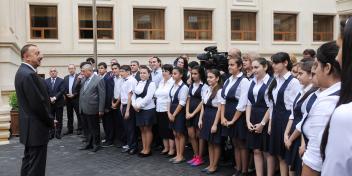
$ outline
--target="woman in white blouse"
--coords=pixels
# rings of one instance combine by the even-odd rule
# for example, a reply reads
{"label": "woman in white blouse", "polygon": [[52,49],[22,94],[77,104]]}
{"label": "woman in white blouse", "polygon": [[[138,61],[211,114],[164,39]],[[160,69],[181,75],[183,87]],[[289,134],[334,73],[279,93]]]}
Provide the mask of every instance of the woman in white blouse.
{"label": "woman in white blouse", "polygon": [[322,134],[328,121],[336,106],[336,104],[339,98],[340,84],[340,67],[338,63],[335,59],[338,52],[338,47],[335,42],[328,42],[319,47],[317,51],[317,57],[312,69],[313,77],[313,84],[320,88],[308,98],[308,100],[302,105],[306,107],[306,111],[301,122],[297,124],[296,129],[301,131],[306,148],[302,158],[303,162],[302,175],[319,176],[322,168],[322,161],[320,149]]}
{"label": "woman in white blouse", "polygon": [[132,100],[132,105],[136,112],[135,117],[136,115],[136,125],[140,128],[143,146],[142,150],[139,154],[140,157],[147,157],[151,155],[151,144],[153,139],[152,126],[156,123],[155,112],[155,104],[153,98],[156,88],[155,83],[151,81],[150,76],[150,70],[147,66],[143,65],[140,68],[140,75],[141,79],[138,83],[133,91]]}
{"label": "woman in white blouse", "polygon": [[338,59],[342,65],[341,76],[341,87],[340,98],[337,104],[337,107],[332,115],[331,119],[326,128],[323,136],[321,149],[322,155],[326,157],[323,163],[322,176],[338,175],[341,176],[348,176],[352,175],[352,154],[351,150],[352,146],[352,132],[351,128],[352,120],[351,116],[352,110],[352,76],[352,61],[351,56],[352,52],[352,18],[349,18],[345,25],[342,29],[341,36],[339,44],[340,48]]}
{"label": "woman in white blouse", "polygon": [[284,161],[285,155],[287,151],[284,144],[284,132],[290,115],[294,100],[301,88],[299,81],[295,78],[293,76],[290,71],[292,68],[292,63],[290,59],[289,54],[284,52],[275,53],[271,58],[275,76],[268,89],[267,98],[267,103],[269,106],[270,118],[268,131],[270,135],[269,149],[268,164],[268,175],[274,175],[275,158],[279,159],[280,171],[281,175],[288,175],[288,169],[285,159]]}
{"label": "woman in white blouse", "polygon": [[163,140],[164,149],[161,152],[162,155],[167,155],[170,157],[175,155],[175,147],[174,136],[172,131],[169,127],[169,125],[170,121],[169,121],[167,112],[168,110],[168,106],[169,92],[174,83],[174,81],[172,77],[171,78],[173,67],[173,66],[169,64],[164,64],[162,67],[162,74],[163,78],[160,82],[158,87],[155,93],[156,103],[156,112],[158,124],[159,132],[160,135]]}

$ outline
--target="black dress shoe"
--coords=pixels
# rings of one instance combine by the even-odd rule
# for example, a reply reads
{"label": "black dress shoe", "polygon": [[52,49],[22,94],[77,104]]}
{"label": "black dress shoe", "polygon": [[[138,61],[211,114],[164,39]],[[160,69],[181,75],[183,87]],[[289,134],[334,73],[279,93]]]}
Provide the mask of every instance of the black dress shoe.
{"label": "black dress shoe", "polygon": [[77,130],[76,136],[77,135],[81,135],[82,133],[82,131],[81,130]]}
{"label": "black dress shoe", "polygon": [[166,152],[160,152],[161,155],[167,155],[169,151],[164,151]]}
{"label": "black dress shoe", "polygon": [[94,153],[100,150],[101,148],[101,146],[96,146],[92,149],[92,153],[93,151]]}
{"label": "black dress shoe", "polygon": [[128,153],[131,155],[133,155],[137,153],[137,149],[130,149]]}
{"label": "black dress shoe", "polygon": [[147,153],[149,154],[139,153],[138,156],[144,158],[142,157],[147,157],[152,156],[152,152]]}
{"label": "black dress shoe", "polygon": [[64,135],[69,135],[73,134],[73,131],[70,130],[66,132],[62,135],[66,136]]}
{"label": "black dress shoe", "polygon": [[58,139],[61,139],[61,135],[59,134],[58,133],[55,137]]}
{"label": "black dress shoe", "polygon": [[102,143],[102,147],[109,147],[113,146],[113,143],[108,141]]}
{"label": "black dress shoe", "polygon": [[90,145],[86,145],[78,149],[81,150],[85,150],[92,149],[94,147]]}
{"label": "black dress shoe", "polygon": [[123,148],[121,152],[122,153],[127,153],[131,150],[128,148]]}

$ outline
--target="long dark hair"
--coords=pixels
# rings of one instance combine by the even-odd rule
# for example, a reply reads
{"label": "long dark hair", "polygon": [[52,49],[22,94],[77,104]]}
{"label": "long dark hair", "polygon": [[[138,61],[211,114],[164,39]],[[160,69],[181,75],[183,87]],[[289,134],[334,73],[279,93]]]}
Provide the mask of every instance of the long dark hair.
{"label": "long dark hair", "polygon": [[173,68],[173,70],[177,70],[182,76],[181,80],[185,83],[186,83],[187,79],[187,77],[185,80],[184,76],[185,77],[184,73],[184,69],[180,67],[177,67],[177,66]]}
{"label": "long dark hair", "polygon": [[219,78],[217,85],[212,89],[212,92],[209,99],[213,99],[216,95],[218,91],[221,87],[222,83],[221,74],[219,70],[215,69],[211,69],[207,71],[209,72],[207,73],[211,73],[215,75],[215,77]]}
{"label": "long dark hair", "polygon": [[[200,81],[203,81],[201,82],[206,83],[206,78],[205,71],[201,66],[197,65],[193,67],[192,70],[196,70],[198,72],[200,79]],[[193,77],[191,80],[192,80],[192,83],[194,83]]]}
{"label": "long dark hair", "polygon": [[[337,107],[343,104],[346,104],[352,102],[352,76],[351,78],[352,72],[352,18],[349,18],[346,22],[346,24],[341,24],[341,29],[342,27],[344,32],[339,35],[343,37],[342,58],[341,80],[341,82],[340,97],[336,106]],[[328,142],[329,131],[331,119],[331,117],[324,131],[321,144],[321,155],[323,159],[324,161],[325,159],[325,152],[326,146]]]}
{"label": "long dark hair", "polygon": [[266,73],[270,75],[271,76],[273,76],[273,69],[271,63],[271,62],[264,58],[260,57],[261,58],[257,58],[252,61],[257,61],[258,63],[264,67],[267,67]]}
{"label": "long dark hair", "polygon": [[[289,71],[291,71],[292,67],[293,67],[289,54],[285,52],[279,52],[271,56],[271,60],[272,62],[277,64],[280,63],[284,63],[286,60],[288,64],[287,63],[286,69]],[[275,80],[274,78],[270,85],[268,89],[268,94],[269,100],[274,101],[272,91],[276,88],[277,84],[276,78]]]}

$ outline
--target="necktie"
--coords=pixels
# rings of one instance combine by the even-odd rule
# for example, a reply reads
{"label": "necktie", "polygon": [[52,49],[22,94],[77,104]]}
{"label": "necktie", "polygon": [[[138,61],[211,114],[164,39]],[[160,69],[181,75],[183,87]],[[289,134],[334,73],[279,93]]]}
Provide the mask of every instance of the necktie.
{"label": "necktie", "polygon": [[84,87],[84,91],[86,89],[89,83],[90,79],[89,77],[85,82]]}
{"label": "necktie", "polygon": [[52,78],[51,83],[51,88],[53,91],[55,83],[55,78]]}

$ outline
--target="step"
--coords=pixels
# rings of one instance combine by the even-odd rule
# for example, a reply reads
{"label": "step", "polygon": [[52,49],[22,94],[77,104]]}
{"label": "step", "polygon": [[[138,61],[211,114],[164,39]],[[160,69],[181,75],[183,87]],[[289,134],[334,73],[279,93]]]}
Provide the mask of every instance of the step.
{"label": "step", "polygon": [[10,135],[10,131],[8,130],[0,130],[0,138],[3,139],[8,139]]}
{"label": "step", "polygon": [[10,115],[0,115],[0,123],[3,122],[10,122],[11,120],[11,119]]}
{"label": "step", "polygon": [[0,141],[0,145],[4,145],[9,144],[11,143],[7,140],[8,141]]}
{"label": "step", "polygon": [[10,123],[8,122],[3,122],[1,123],[0,121],[0,130],[9,130],[10,128]]}

